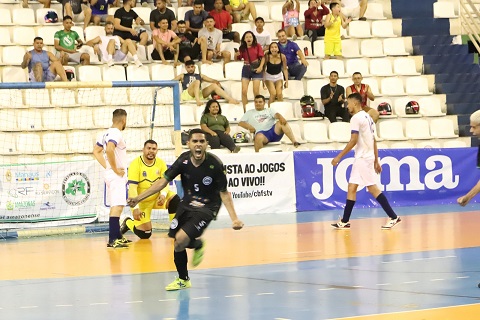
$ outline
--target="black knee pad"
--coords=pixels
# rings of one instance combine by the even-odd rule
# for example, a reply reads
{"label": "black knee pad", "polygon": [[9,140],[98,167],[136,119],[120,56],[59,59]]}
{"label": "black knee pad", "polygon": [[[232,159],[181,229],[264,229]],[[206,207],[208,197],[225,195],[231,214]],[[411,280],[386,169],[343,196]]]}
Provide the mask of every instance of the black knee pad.
{"label": "black knee pad", "polygon": [[181,199],[180,199],[178,195],[174,195],[176,196],[172,197],[168,204],[168,213],[176,213]]}
{"label": "black knee pad", "polygon": [[141,239],[148,239],[150,238],[152,234],[152,230],[146,231],[141,230],[134,228],[134,233]]}

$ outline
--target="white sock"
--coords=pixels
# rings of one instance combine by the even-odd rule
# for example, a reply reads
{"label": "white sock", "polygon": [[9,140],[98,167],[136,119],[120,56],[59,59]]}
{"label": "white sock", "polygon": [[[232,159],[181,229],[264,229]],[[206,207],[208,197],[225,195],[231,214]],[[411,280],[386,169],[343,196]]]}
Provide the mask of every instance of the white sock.
{"label": "white sock", "polygon": [[134,56],[133,54],[133,59],[134,61],[138,60],[138,56],[136,53]]}
{"label": "white sock", "polygon": [[109,54],[108,57],[108,61],[112,60],[113,59],[113,55]]}

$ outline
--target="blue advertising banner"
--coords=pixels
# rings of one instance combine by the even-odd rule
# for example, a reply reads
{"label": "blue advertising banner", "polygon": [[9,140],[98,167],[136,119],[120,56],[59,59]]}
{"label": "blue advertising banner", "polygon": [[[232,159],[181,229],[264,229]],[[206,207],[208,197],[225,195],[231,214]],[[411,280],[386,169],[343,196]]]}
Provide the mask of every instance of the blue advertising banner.
{"label": "blue advertising banner", "polygon": [[[382,172],[378,180],[378,186],[384,192],[392,206],[415,206],[456,203],[457,198],[468,192],[478,181],[480,177],[480,170],[476,169],[477,148],[453,148],[451,149],[393,149],[379,150],[379,155]],[[294,164],[296,191],[296,205],[297,211],[321,210],[343,208],[346,200],[348,181],[354,159],[351,151],[335,168],[331,164],[331,160],[341,151],[307,151],[303,152],[294,152]],[[379,205],[363,186],[359,186],[355,207],[378,207]]]}

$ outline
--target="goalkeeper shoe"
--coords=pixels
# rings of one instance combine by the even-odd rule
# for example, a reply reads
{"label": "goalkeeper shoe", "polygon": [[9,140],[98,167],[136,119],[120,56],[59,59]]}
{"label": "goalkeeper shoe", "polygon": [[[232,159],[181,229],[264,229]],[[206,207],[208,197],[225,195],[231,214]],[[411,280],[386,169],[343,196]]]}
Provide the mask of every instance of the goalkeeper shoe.
{"label": "goalkeeper shoe", "polygon": [[128,248],[128,245],[124,243],[122,243],[122,239],[117,239],[112,242],[108,243],[107,242],[107,247],[116,249],[117,248]]}
{"label": "goalkeeper shoe", "polygon": [[205,248],[205,241],[202,241],[202,247],[194,250],[194,253],[192,261],[192,265],[195,267],[196,267],[203,261]]}
{"label": "goalkeeper shoe", "polygon": [[174,281],[166,286],[165,289],[168,291],[174,291],[189,288],[191,287],[191,283],[190,280],[185,280],[181,279],[178,277],[176,277]]}

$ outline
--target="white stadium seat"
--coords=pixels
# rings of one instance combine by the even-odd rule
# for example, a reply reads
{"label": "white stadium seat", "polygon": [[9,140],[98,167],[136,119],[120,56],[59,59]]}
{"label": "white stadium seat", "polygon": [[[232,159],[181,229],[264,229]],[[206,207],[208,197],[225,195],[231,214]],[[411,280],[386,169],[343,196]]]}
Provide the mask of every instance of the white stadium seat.
{"label": "white stadium seat", "polygon": [[431,97],[423,97],[418,100],[418,103],[420,107],[420,112],[423,116],[432,117],[440,116],[444,116],[447,114],[446,113],[442,111],[440,100],[434,96],[429,96]]}
{"label": "white stadium seat", "polygon": [[[60,18],[62,15],[61,13],[57,12],[57,10],[53,8],[37,8],[36,11],[35,16],[36,14],[36,20],[37,24],[42,25],[46,24],[51,25],[61,25]],[[52,11],[56,13],[59,18],[59,22],[55,23],[48,22],[50,23],[45,22],[45,15],[50,11]]]}
{"label": "white stadium seat", "polygon": [[31,27],[26,27],[18,26],[13,29],[13,42],[17,45],[28,46],[32,46],[33,44],[33,40],[36,36],[35,29]]}
{"label": "white stadium seat", "polygon": [[351,38],[370,38],[372,37],[370,29],[370,23],[366,21],[362,21],[356,20],[358,21],[351,21],[348,28],[349,32],[350,33],[348,33]]}
{"label": "white stadium seat", "polygon": [[314,55],[314,56],[322,58],[324,58],[325,54],[325,49],[324,40],[317,40],[313,43]]}
{"label": "white stadium seat", "polygon": [[71,130],[72,129],[91,129],[93,125],[94,121],[93,120],[92,109],[90,108],[69,108],[68,113],[68,124]]}
{"label": "white stadium seat", "polygon": [[404,87],[402,79],[398,77],[389,77],[387,78],[383,78],[381,81],[381,89],[382,95],[395,96],[400,96],[405,95]]}
{"label": "white stadium seat", "polygon": [[386,120],[382,121],[379,121],[378,125],[379,131],[378,129],[379,137],[380,137],[385,140],[402,141],[407,140],[403,132],[403,129],[402,122],[398,120]]}
{"label": "white stadium seat", "polygon": [[318,99],[321,97],[320,94],[320,88],[329,83],[330,82],[326,79],[311,79],[306,81],[307,85],[306,94],[311,96],[316,99]]}
{"label": "white stadium seat", "polygon": [[294,115],[292,103],[287,101],[282,101],[284,102],[276,102],[272,103],[270,107],[274,109],[275,111],[279,113],[288,121],[297,119]]}
{"label": "white stadium seat", "polygon": [[420,74],[416,69],[415,60],[410,58],[404,57],[399,57],[401,58],[396,58],[394,61],[394,73],[398,75],[410,75],[408,76],[420,75]]}
{"label": "white stadium seat", "polygon": [[365,17],[369,20],[381,20],[386,19],[385,15],[384,14],[383,5],[384,4],[380,3],[369,2],[365,13]]}
{"label": "white stadium seat", "polygon": [[336,71],[337,72],[339,77],[344,77],[346,76],[345,71],[345,66],[343,60],[331,59],[327,59],[322,61],[322,73],[325,77],[329,77],[329,76],[332,71]]}
{"label": "white stadium seat", "polygon": [[0,109],[0,126],[2,129],[2,131],[18,131],[19,129],[17,123],[17,111],[12,109]]}
{"label": "white stadium seat", "polygon": [[406,114],[405,109],[406,106],[408,102],[413,100],[413,98],[408,96],[409,97],[403,97],[395,99],[394,103],[394,107],[395,113],[398,117],[409,118],[419,118],[423,116],[420,113],[418,114]]}
{"label": "white stadium seat", "polygon": [[8,26],[12,25],[12,19],[11,10],[7,8],[0,8],[0,26]]}
{"label": "white stadium seat", "polygon": [[430,95],[433,93],[429,91],[428,85],[428,81],[426,77],[418,76],[414,77],[410,77],[406,78],[406,93],[410,95]]}
{"label": "white stadium seat", "polygon": [[370,58],[379,57],[384,57],[385,55],[382,41],[377,39],[366,39],[368,40],[363,40],[361,44],[361,54],[366,57],[372,57]]}
{"label": "white stadium seat", "polygon": [[[30,8],[15,8],[17,9],[12,9],[12,20],[13,24],[24,26],[33,26],[38,24],[35,21],[35,17],[34,10]],[[33,37],[32,39],[32,44],[33,42]]]}
{"label": "white stadium seat", "polygon": [[304,95],[304,91],[303,82],[300,80],[289,80],[289,84],[288,88],[284,89],[283,92],[284,97],[285,97],[291,100],[295,100],[299,99]]}
{"label": "white stadium seat", "polygon": [[[5,65],[7,65],[20,66],[23,60],[26,51],[24,47],[20,46],[9,46],[7,47],[3,47],[2,56],[2,60]],[[33,39],[31,39],[31,43],[33,43]]]}
{"label": "white stadium seat", "polygon": [[[54,153],[65,154],[70,152],[68,144],[67,134],[63,132],[49,132],[42,135],[43,146],[42,148],[44,152],[50,153]],[[92,149],[93,151],[93,146]]]}
{"label": "white stadium seat", "polygon": [[433,6],[434,18],[455,18],[459,17],[455,14],[455,10],[454,3],[449,1],[442,1],[440,2],[438,1],[433,3]]}
{"label": "white stadium seat", "polygon": [[370,60],[370,73],[375,76],[393,76],[392,64],[390,59],[388,58],[376,58]]}
{"label": "white stadium seat", "polygon": [[89,27],[85,28],[85,33],[86,41],[92,40],[98,36],[106,36],[105,29],[103,26],[87,26]]}
{"label": "white stadium seat", "polygon": [[2,142],[0,145],[0,154],[5,155],[9,155],[18,154],[16,147],[16,143],[14,135],[8,132],[0,132],[0,139]]}
{"label": "white stadium seat", "polygon": [[445,118],[439,118],[437,119],[433,119],[430,123],[430,131],[432,136],[436,138],[444,139],[449,138],[455,138],[459,135],[455,134],[453,122],[451,119]]}
{"label": "white stadium seat", "polygon": [[225,78],[228,80],[241,81],[242,67],[243,69],[244,62],[242,61],[234,61],[225,65]]}
{"label": "white stadium seat", "polygon": [[350,125],[348,122],[333,122],[335,123],[330,123],[328,127],[329,137],[330,140],[336,142],[349,142],[351,138],[351,134]]}
{"label": "white stadium seat", "polygon": [[321,65],[320,60],[316,59],[309,59],[308,61],[309,65],[308,65],[306,73],[304,75],[305,78],[319,78],[323,77],[322,73],[321,72]]}
{"label": "white stadium seat", "polygon": [[85,130],[83,131],[78,131],[68,132],[67,135],[69,150],[76,153],[86,153],[91,154],[96,141],[96,137],[91,131]]}
{"label": "white stadium seat", "polygon": [[42,146],[41,142],[40,135],[35,133],[19,133],[17,136],[16,142],[17,150],[22,153],[29,154],[43,154]]}
{"label": "white stadium seat", "polygon": [[342,56],[345,58],[359,58],[363,56],[360,53],[360,41],[356,39],[344,39],[346,40],[342,40]]}
{"label": "white stadium seat", "polygon": [[226,79],[223,75],[223,63],[213,63],[211,64],[202,64],[201,67],[201,74],[218,81],[226,80]]}
{"label": "white stadium seat", "polygon": [[[244,113],[243,108],[241,104],[236,105],[234,104],[222,103],[221,105],[222,113],[229,121],[231,123],[238,123],[242,117]],[[200,120],[199,118],[198,121]]]}
{"label": "white stadium seat", "polygon": [[[175,70],[173,66],[174,65],[153,64],[151,68],[151,76],[152,80],[172,80],[175,76]],[[178,71],[177,74],[181,74]]]}
{"label": "white stadium seat", "polygon": [[27,82],[27,69],[23,69],[20,67],[4,67],[2,70],[2,76],[3,82]]}
{"label": "white stadium seat", "polygon": [[[54,36],[57,31],[58,31],[63,29],[59,26],[42,26],[37,29],[37,35],[42,38],[43,38],[43,44],[49,46],[53,46],[54,44]],[[31,42],[33,43],[33,39]]]}
{"label": "white stadium seat", "polygon": [[65,130],[70,129],[68,123],[68,109],[64,108],[50,108],[42,111],[42,124],[44,129],[49,130]]}
{"label": "white stadium seat", "polygon": [[390,56],[405,56],[409,55],[405,48],[404,38],[398,37],[400,38],[387,38],[383,40],[384,54]]}
{"label": "white stadium seat", "polygon": [[360,72],[361,73],[363,77],[368,77],[370,74],[369,67],[369,63],[367,59],[347,59],[345,65],[346,63],[346,74],[351,75],[356,72]]}
{"label": "white stadium seat", "polygon": [[419,140],[432,139],[432,136],[430,136],[430,130],[428,121],[423,119],[408,119],[405,125],[405,133],[406,137],[410,139]]}
{"label": "white stadium seat", "polygon": [[394,34],[392,21],[388,20],[380,20],[378,21],[373,21],[372,24],[372,35],[373,37],[386,38],[393,38],[398,36]]}
{"label": "white stadium seat", "polygon": [[465,141],[459,140],[445,140],[443,143],[443,147],[446,148],[462,148],[469,147]]}
{"label": "white stadium seat", "polygon": [[177,15],[178,20],[185,20],[185,13],[188,11],[193,10],[193,7],[187,6],[183,7],[178,7],[177,10]]}
{"label": "white stadium seat", "polygon": [[331,141],[328,137],[328,128],[326,123],[325,122],[315,121],[305,121],[303,125],[304,127],[304,137],[307,142],[312,143],[330,143]]}
{"label": "white stadium seat", "polygon": [[42,122],[42,116],[41,111],[33,109],[22,109],[17,112],[17,124],[20,130],[25,131],[38,131],[43,129]]}

